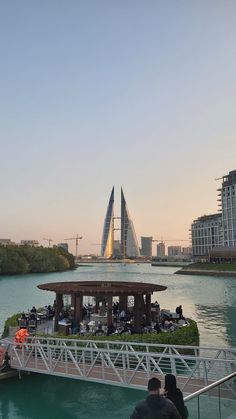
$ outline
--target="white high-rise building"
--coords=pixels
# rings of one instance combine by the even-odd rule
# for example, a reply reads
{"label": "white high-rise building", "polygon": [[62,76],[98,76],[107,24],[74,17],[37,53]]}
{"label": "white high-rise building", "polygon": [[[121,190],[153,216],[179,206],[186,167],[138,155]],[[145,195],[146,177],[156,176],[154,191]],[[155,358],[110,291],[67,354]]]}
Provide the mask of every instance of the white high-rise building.
{"label": "white high-rise building", "polygon": [[210,250],[217,247],[228,247],[232,248],[236,247],[236,170],[228,172],[230,173],[222,177],[222,184],[218,191],[220,211],[218,214],[207,215],[200,217],[192,223],[191,229],[193,254],[194,257],[208,257]]}
{"label": "white high-rise building", "polygon": [[236,170],[233,171],[230,171],[228,175],[223,176],[222,187],[218,189],[220,198],[220,204],[222,212],[222,220],[223,242],[223,247],[236,247]]}
{"label": "white high-rise building", "polygon": [[165,243],[163,242],[159,242],[161,243],[158,243],[156,248],[157,250],[157,257],[165,257]]}
{"label": "white high-rise building", "polygon": [[208,257],[209,251],[215,247],[219,247],[222,243],[222,215],[217,213],[215,214],[205,215],[193,221],[191,228],[192,240],[192,248],[194,257],[201,258]]}

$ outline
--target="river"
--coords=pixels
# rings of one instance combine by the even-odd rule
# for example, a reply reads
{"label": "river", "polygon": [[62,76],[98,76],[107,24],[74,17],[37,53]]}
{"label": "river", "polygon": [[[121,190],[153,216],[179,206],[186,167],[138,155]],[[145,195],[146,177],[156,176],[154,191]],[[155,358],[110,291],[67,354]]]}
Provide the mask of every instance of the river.
{"label": "river", "polygon": [[[153,267],[148,264],[134,264],[95,264],[87,266],[81,266],[77,270],[63,273],[41,274],[1,277],[0,282],[0,335],[2,332],[5,319],[15,312],[30,309],[33,305],[37,307],[52,304],[54,299],[54,293],[37,289],[37,284],[60,281],[93,280],[135,281],[148,282],[167,286],[167,290],[153,294],[152,301],[158,301],[161,307],[175,311],[176,306],[181,304],[183,308],[183,314],[197,321],[200,334],[200,344],[206,346],[218,346],[223,347],[236,346],[236,297],[236,277],[190,276],[174,275],[176,268],[166,267]],[[141,391],[53,377],[30,375],[32,376],[23,376],[21,380],[15,379],[0,384],[0,419],[32,419],[41,418],[59,419],[63,418],[98,419],[128,418],[136,402],[145,395]],[[25,396],[30,393],[30,398]]]}

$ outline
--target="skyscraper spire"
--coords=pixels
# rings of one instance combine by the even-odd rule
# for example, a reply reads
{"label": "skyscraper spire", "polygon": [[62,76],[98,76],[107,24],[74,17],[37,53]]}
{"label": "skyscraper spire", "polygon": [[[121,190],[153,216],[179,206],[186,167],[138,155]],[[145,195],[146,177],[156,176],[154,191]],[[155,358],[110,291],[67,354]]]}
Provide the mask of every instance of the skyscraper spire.
{"label": "skyscraper spire", "polygon": [[102,241],[101,255],[107,258],[111,258],[113,256],[114,240],[114,186],[113,186],[108,205],[105,219],[104,223]]}
{"label": "skyscraper spire", "polygon": [[[131,257],[135,258],[140,256],[140,252],[132,220],[130,218],[122,187],[121,189],[121,224],[120,229],[121,233],[120,244],[120,257],[125,258]],[[102,240],[102,246],[101,253],[103,257],[108,258],[112,258],[114,255],[114,187],[113,187],[109,201],[105,219],[104,224]]]}
{"label": "skyscraper spire", "polygon": [[135,232],[134,228],[133,223],[130,217],[124,195],[122,187],[121,188],[121,254],[122,258],[133,257],[138,257],[140,256],[140,252]]}

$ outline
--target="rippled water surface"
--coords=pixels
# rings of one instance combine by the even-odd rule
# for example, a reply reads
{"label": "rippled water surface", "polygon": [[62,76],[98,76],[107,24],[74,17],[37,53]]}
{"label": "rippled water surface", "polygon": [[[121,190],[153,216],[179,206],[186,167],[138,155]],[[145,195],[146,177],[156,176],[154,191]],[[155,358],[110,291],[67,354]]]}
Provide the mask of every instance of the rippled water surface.
{"label": "rippled water surface", "polygon": [[[36,285],[43,283],[60,281],[87,280],[140,281],[160,284],[168,287],[166,291],[153,294],[152,300],[160,302],[161,308],[167,308],[174,312],[177,305],[182,304],[185,316],[190,317],[197,321],[200,333],[201,345],[214,346],[236,346],[236,327],[235,323],[236,313],[236,278],[232,277],[188,276],[174,275],[176,268],[164,267],[152,267],[147,264],[95,264],[91,266],[80,267],[75,271],[63,273],[26,275],[22,276],[0,277],[0,333],[2,333],[4,323],[6,318],[17,311],[27,310],[33,306],[43,306],[53,302],[55,293],[39,290]],[[73,380],[42,376],[24,376],[21,380],[15,379],[0,384],[0,418],[19,419],[49,418],[54,419],[67,418],[96,419],[128,418],[136,401],[144,397],[143,392]]]}

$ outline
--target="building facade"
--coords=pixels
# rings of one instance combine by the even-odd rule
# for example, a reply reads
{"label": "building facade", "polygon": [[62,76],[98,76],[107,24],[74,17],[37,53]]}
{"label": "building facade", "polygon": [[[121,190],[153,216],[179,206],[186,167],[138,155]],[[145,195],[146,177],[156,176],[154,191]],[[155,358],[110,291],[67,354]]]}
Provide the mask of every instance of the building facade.
{"label": "building facade", "polygon": [[193,257],[198,258],[204,258],[209,256],[209,251],[215,247],[221,246],[222,242],[222,213],[215,213],[217,214],[205,215],[193,221],[191,228]]}
{"label": "building facade", "polygon": [[176,257],[181,256],[181,252],[182,252],[181,246],[168,246],[168,257]]}
{"label": "building facade", "polygon": [[157,257],[165,257],[165,243],[163,242],[161,242],[157,244],[156,248],[157,252],[156,253]]}
{"label": "building facade", "polygon": [[192,247],[188,246],[189,247],[183,247],[182,250],[182,255],[187,256],[192,255]]}
{"label": "building facade", "polygon": [[141,236],[141,255],[144,256],[148,257],[152,257],[152,244],[153,238],[151,237],[147,237]]}
{"label": "building facade", "polygon": [[14,243],[10,240],[12,239],[6,239],[2,238],[1,240],[0,238],[0,245],[5,246],[13,245]]}
{"label": "building facade", "polygon": [[39,244],[38,240],[21,240],[20,243],[20,245],[26,246],[37,247]]}
{"label": "building facade", "polygon": [[236,170],[229,172],[229,175],[223,176],[222,187],[218,189],[220,200],[220,205],[222,213],[222,220],[223,242],[223,247],[236,247]]}
{"label": "building facade", "polygon": [[68,247],[68,243],[58,243],[56,247],[62,248],[64,251],[68,252],[69,251]]}
{"label": "building facade", "polygon": [[236,170],[232,170],[226,175],[222,177],[222,184],[218,191],[218,198],[220,210],[219,213],[210,215],[205,215],[193,221],[191,228],[193,254],[194,258],[208,257],[211,249],[220,247],[225,248],[236,248]]}

